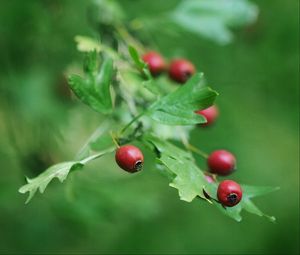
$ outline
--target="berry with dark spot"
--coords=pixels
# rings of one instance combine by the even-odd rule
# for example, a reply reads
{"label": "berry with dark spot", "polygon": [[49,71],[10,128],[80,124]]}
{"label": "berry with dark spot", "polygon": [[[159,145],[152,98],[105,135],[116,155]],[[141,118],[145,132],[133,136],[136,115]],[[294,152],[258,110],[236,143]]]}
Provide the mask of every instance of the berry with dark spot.
{"label": "berry with dark spot", "polygon": [[239,184],[231,180],[224,180],[219,184],[217,192],[217,196],[219,201],[223,206],[232,207],[236,205],[241,201],[242,197],[242,190]]}
{"label": "berry with dark spot", "polygon": [[142,170],[143,165],[144,161],[144,157],[140,149],[132,145],[126,145],[120,147],[116,150],[115,159],[120,168],[121,168],[126,171],[132,173],[138,172],[138,171]]}

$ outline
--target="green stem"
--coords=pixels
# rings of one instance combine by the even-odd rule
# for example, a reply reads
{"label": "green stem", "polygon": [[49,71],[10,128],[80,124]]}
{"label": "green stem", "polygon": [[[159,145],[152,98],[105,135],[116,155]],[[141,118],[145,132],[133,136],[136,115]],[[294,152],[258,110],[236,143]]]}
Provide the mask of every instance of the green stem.
{"label": "green stem", "polygon": [[141,117],[144,115],[144,112],[141,112],[141,113],[134,117],[129,123],[124,126],[120,132],[120,136],[121,135],[135,122]]}
{"label": "green stem", "polygon": [[106,150],[102,150],[104,151],[98,152],[98,153],[88,157],[80,161],[80,163],[85,164],[104,155],[108,153],[110,153],[114,151],[115,149],[115,147],[111,147]]}
{"label": "green stem", "polygon": [[111,130],[110,135],[111,137],[113,142],[118,149],[120,146],[116,139],[116,138],[112,131]]}
{"label": "green stem", "polygon": [[109,122],[105,122],[101,124],[93,133],[87,140],[83,146],[81,148],[76,155],[75,159],[80,159],[85,153],[88,148],[89,144],[101,134],[105,132],[105,131],[109,126]]}
{"label": "green stem", "polygon": [[181,128],[179,128],[178,130],[179,132],[180,137],[181,135],[181,140],[183,144],[186,148],[187,149],[205,158],[206,159],[208,158],[208,154],[207,154],[194,146],[190,144],[187,138]]}
{"label": "green stem", "polygon": [[197,148],[190,144],[186,144],[188,145],[185,145],[187,149],[188,149],[193,152],[205,158],[206,159],[208,158],[208,154]]}

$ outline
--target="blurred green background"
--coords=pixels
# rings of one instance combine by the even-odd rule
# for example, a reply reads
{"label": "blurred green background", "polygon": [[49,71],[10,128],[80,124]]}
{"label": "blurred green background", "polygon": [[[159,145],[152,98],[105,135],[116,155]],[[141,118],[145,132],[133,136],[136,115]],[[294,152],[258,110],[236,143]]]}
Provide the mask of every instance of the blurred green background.
{"label": "blurred green background", "polygon": [[[120,172],[113,163],[113,157],[109,156],[94,162],[83,171],[72,174],[64,184],[52,183],[43,196],[38,194],[29,205],[24,205],[25,197],[16,191],[24,182],[24,176],[33,177],[53,163],[71,159],[100,121],[100,116],[70,97],[63,72],[73,63],[79,63],[81,57],[75,48],[74,35],[95,35],[90,17],[92,12],[89,1],[54,0],[34,1],[1,1],[0,12],[0,153],[1,174],[0,183],[0,253],[100,253],[239,254],[299,254],[299,43],[299,31],[298,0],[253,1],[260,8],[257,22],[243,28],[235,29],[233,43],[222,45],[171,25],[167,34],[162,26],[156,26],[158,13],[163,13],[177,5],[178,1],[160,1],[130,0],[118,1],[127,21],[144,17],[151,28],[137,32],[137,36],[157,49],[169,58],[180,55],[192,60],[199,70],[204,72],[210,85],[220,93],[217,101],[221,114],[217,124],[210,129],[198,129],[192,132],[192,140],[195,145],[208,152],[220,148],[231,150],[238,157],[238,169],[233,178],[245,184],[273,186],[280,186],[281,190],[256,200],[257,205],[268,214],[276,216],[277,223],[273,224],[262,218],[244,213],[244,221],[238,223],[224,216],[215,207],[196,201],[189,203],[180,201],[176,190],[169,187],[166,180],[152,168],[151,155],[147,158],[146,171],[134,177]],[[205,166],[204,162],[199,159],[199,165]]]}

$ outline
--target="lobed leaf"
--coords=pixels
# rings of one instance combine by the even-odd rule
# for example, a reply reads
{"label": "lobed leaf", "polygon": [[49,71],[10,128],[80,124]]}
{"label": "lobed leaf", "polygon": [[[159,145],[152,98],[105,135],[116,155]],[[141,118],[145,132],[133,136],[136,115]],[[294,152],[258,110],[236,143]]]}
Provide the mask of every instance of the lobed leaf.
{"label": "lobed leaf", "polygon": [[201,115],[195,113],[196,110],[200,110],[208,107],[213,104],[215,99],[218,94],[214,91],[208,87],[204,85],[203,74],[199,73],[189,79],[187,83],[168,95],[162,97],[151,105],[146,114],[150,116],[154,120],[164,124],[175,125],[190,125],[200,123],[205,123],[206,119]]}
{"label": "lobed leaf", "polygon": [[130,55],[136,66],[138,70],[144,74],[147,79],[151,80],[152,78],[152,77],[148,68],[147,64],[141,59],[139,54],[137,50],[132,46],[129,46],[128,49]]}
{"label": "lobed leaf", "polygon": [[81,77],[77,75],[70,75],[70,76],[68,80],[69,85],[76,96],[85,104],[91,107],[94,111],[105,113],[106,109],[100,99],[99,95],[96,94],[93,89],[89,88],[89,81],[85,80]]}
{"label": "lobed leaf", "polygon": [[112,101],[110,93],[110,85],[112,81],[113,73],[113,63],[112,59],[108,58],[106,59],[105,59],[103,63],[100,71],[96,78],[95,87],[98,94],[102,103],[107,110],[112,109]]}
{"label": "lobed leaf", "polygon": [[203,173],[196,165],[191,154],[183,150],[168,142],[164,141],[152,136],[148,135],[143,137],[144,144],[153,145],[157,154],[157,159],[160,164],[164,165],[171,174],[168,176],[173,176],[172,181],[169,185],[172,187],[177,189],[179,193],[180,199],[185,201],[190,202],[196,197],[198,196],[205,199],[205,197],[202,191],[207,184],[207,182]]}
{"label": "lobed leaf", "polygon": [[242,186],[244,193],[246,193],[248,198],[256,197],[259,196],[263,195],[276,191],[280,189],[279,187],[270,187],[266,186],[260,187],[254,186],[244,185]]}
{"label": "lobed leaf", "polygon": [[26,203],[30,201],[38,190],[41,193],[43,193],[50,182],[55,178],[59,179],[60,182],[63,182],[67,177],[70,172],[76,170],[81,169],[84,165],[92,160],[102,156],[114,150],[114,148],[110,148],[108,149],[88,157],[79,161],[72,161],[60,163],[52,166],[47,169],[42,173],[36,177],[32,179],[26,178],[27,184],[23,185],[19,190],[20,193],[29,193]]}
{"label": "lobed leaf", "polygon": [[[240,203],[233,207],[223,207],[217,200],[217,194],[218,182],[208,183],[203,172],[196,165],[192,156],[189,152],[185,151],[166,141],[163,141],[151,135],[144,135],[142,141],[156,153],[158,162],[164,166],[169,173],[168,175],[172,181],[170,185],[178,190],[180,199],[185,201],[190,202],[196,197],[200,197],[212,203],[224,214],[238,222],[242,220],[241,214],[243,210],[259,216],[265,217],[274,223],[275,217],[264,214],[251,200],[251,198],[269,193],[278,189],[279,188],[263,187],[257,187],[245,185],[242,185],[243,197]],[[204,189],[211,199],[207,199],[204,195]]]}
{"label": "lobed leaf", "polygon": [[241,221],[242,219],[241,213],[244,210],[250,213],[263,217],[265,217],[272,222],[276,221],[275,217],[271,216],[268,215],[264,213],[252,202],[251,198],[252,198],[270,193],[279,189],[278,187],[260,187],[245,185],[241,185],[243,192],[243,196],[241,202],[237,205],[233,207],[224,207],[217,202],[217,191],[218,183],[214,183],[205,187],[205,191],[214,201],[214,203],[217,207],[220,210],[226,215],[232,218],[237,221]]}
{"label": "lobed leaf", "polygon": [[85,72],[85,76],[83,77],[74,74],[69,76],[68,83],[72,90],[79,99],[85,104],[89,106],[94,110],[98,112],[106,114],[111,112],[112,108],[112,100],[110,90],[110,86],[112,81],[113,75],[113,63],[110,58],[106,58],[103,62],[99,71],[98,68],[98,55],[95,51],[88,54],[84,67]]}
{"label": "lobed leaf", "polygon": [[141,59],[138,52],[137,51],[134,47],[130,45],[128,48],[128,50],[132,59],[133,60],[135,64],[138,69],[142,69],[144,68],[146,64]]}
{"label": "lobed leaf", "polygon": [[43,193],[48,185],[51,181],[52,179],[57,178],[58,178],[60,182],[63,182],[67,177],[72,168],[79,168],[83,166],[79,161],[74,161],[70,162],[65,162],[54,165],[49,168],[41,174],[35,178],[33,179],[26,178],[28,184],[22,186],[19,190],[20,193],[24,193],[29,192],[29,195],[26,201],[27,204],[33,197],[38,190],[42,193]]}

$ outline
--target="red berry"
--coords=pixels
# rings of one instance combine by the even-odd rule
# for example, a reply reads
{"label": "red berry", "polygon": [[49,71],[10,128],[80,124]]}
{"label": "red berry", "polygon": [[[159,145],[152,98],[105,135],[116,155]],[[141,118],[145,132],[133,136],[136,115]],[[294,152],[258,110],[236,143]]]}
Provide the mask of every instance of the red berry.
{"label": "red berry", "polygon": [[172,61],[169,68],[169,74],[170,78],[180,83],[185,83],[189,78],[191,76],[195,73],[196,69],[194,65],[190,62],[188,60],[182,59],[176,59]]}
{"label": "red berry", "polygon": [[217,196],[219,201],[222,205],[230,207],[234,206],[240,202],[242,198],[242,190],[239,184],[231,180],[224,180],[219,184],[217,192]]}
{"label": "red berry", "polygon": [[115,159],[117,163],[120,167],[121,168],[126,171],[132,173],[142,170],[144,159],[142,152],[136,147],[132,145],[124,145],[126,146],[122,146],[116,150]]}
{"label": "red berry", "polygon": [[230,174],[234,169],[235,171],[236,161],[234,155],[229,152],[225,150],[216,150],[209,155],[207,162],[210,172],[213,173],[224,176]]}
{"label": "red berry", "polygon": [[202,115],[206,118],[207,122],[200,125],[203,126],[208,126],[214,123],[219,114],[219,112],[217,106],[213,105],[212,106],[207,108],[203,110],[200,110],[196,111],[196,113]]}
{"label": "red berry", "polygon": [[158,75],[164,71],[166,66],[165,63],[165,62],[161,55],[153,51],[152,51],[143,55],[143,57],[142,57],[145,63],[147,63],[150,71],[153,76],[157,76]]}

